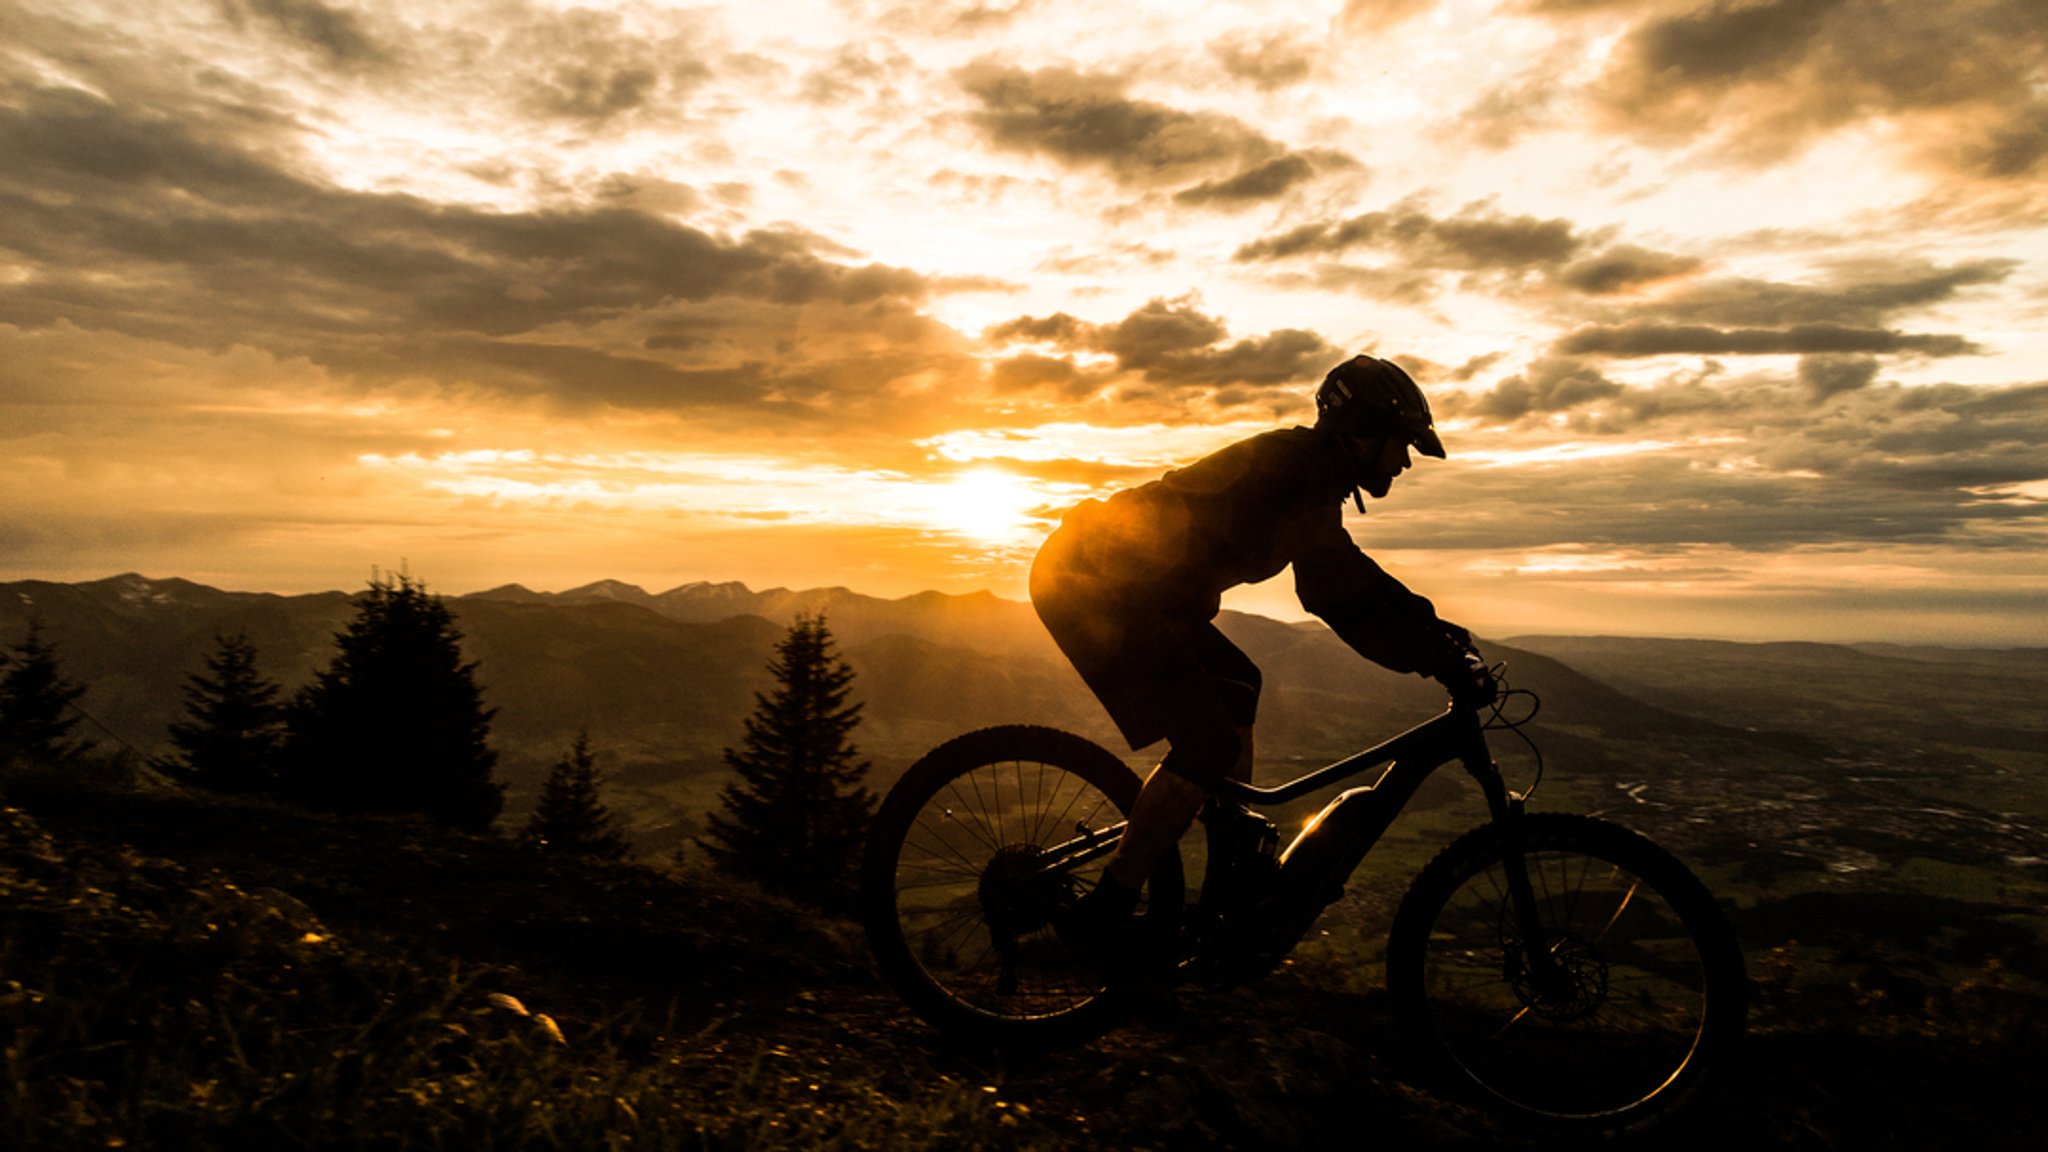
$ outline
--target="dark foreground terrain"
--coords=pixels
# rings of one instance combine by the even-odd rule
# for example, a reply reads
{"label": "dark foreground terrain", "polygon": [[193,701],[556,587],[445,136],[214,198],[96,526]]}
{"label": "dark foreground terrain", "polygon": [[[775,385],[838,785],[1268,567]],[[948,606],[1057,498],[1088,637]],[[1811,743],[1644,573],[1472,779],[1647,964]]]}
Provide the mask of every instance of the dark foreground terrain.
{"label": "dark foreground terrain", "polygon": [[[1383,1003],[1371,983],[1313,956],[1248,991],[1164,995],[1128,1026],[1085,1048],[1025,1059],[963,1049],[908,1018],[872,974],[856,931],[704,872],[552,862],[495,839],[454,837],[405,821],[343,820],[165,791],[107,795],[14,782],[0,826],[0,1147],[191,1148],[1484,1148],[1503,1144],[1477,1118],[1405,1081]],[[2047,1049],[2039,1003],[1989,969],[1941,988],[1887,989],[1870,968],[1802,972],[1795,951],[1776,946],[1751,955],[1758,1000],[1744,1066],[1726,1095],[1649,1145],[1660,1148],[2033,1149],[2048,1146]],[[1335,920],[1333,936],[1376,936],[1384,927]]]}

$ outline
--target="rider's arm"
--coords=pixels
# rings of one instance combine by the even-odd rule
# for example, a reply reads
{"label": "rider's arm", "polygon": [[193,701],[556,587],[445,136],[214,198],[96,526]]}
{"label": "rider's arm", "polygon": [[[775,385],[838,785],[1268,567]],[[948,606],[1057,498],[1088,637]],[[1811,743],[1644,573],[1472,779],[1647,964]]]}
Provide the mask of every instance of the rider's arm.
{"label": "rider's arm", "polygon": [[1357,548],[1339,522],[1331,525],[1335,535],[1320,525],[1294,563],[1296,592],[1304,608],[1324,620],[1341,639],[1366,658],[1392,670],[1439,678],[1463,668],[1470,635],[1438,617],[1431,601],[1411,591]]}

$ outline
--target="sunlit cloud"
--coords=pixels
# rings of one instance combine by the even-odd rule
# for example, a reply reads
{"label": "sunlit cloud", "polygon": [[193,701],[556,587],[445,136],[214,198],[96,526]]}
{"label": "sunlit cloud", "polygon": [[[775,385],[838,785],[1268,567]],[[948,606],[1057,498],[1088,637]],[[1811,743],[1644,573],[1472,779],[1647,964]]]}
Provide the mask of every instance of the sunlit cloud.
{"label": "sunlit cloud", "polygon": [[[1681,446],[1679,442],[1662,440],[1641,440],[1628,442],[1598,442],[1576,441],[1522,449],[1479,449],[1459,452],[1459,460],[1485,468],[1517,467],[1608,459],[1668,451]],[[1740,442],[1738,438],[1714,437],[1692,441],[1691,446]]]}
{"label": "sunlit cloud", "polygon": [[944,459],[959,462],[1003,460],[1027,462],[1071,461],[1120,464],[1136,468],[1163,468],[1186,463],[1235,440],[1273,427],[1270,422],[1240,422],[1214,425],[1167,425],[1099,426],[1083,423],[1052,423],[1029,428],[962,431],[942,434],[920,442]]}
{"label": "sunlit cloud", "polygon": [[932,475],[795,463],[774,458],[692,453],[561,454],[526,450],[481,449],[431,454],[362,454],[358,462],[371,471],[404,477],[431,491],[497,503],[820,526],[912,529],[1009,549],[1036,543],[1049,528],[1048,516],[1081,497],[1083,488],[1022,477],[988,465]]}

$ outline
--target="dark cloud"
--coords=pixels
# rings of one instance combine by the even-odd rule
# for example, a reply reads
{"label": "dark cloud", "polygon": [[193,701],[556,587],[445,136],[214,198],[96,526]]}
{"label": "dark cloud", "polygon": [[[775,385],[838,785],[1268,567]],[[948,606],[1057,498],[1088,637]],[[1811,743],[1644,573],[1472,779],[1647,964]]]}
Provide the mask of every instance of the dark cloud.
{"label": "dark cloud", "polygon": [[[1307,154],[1293,153],[1264,162],[1223,180],[1205,182],[1176,193],[1174,199],[1179,202],[1194,205],[1220,204],[1227,205],[1249,204],[1278,197],[1293,188],[1314,178],[1320,170],[1318,163]],[[1343,156],[1335,166],[1355,167],[1357,163]]]}
{"label": "dark cloud", "polygon": [[1304,255],[1336,255],[1361,246],[1391,250],[1409,260],[1430,268],[1463,270],[1524,269],[1556,264],[1576,254],[1585,243],[1568,220],[1505,215],[1486,203],[1469,204],[1453,217],[1436,217],[1411,203],[1338,221],[1306,225],[1243,245],[1233,254],[1237,262],[1258,262]]}
{"label": "dark cloud", "polygon": [[1592,325],[1579,328],[1557,342],[1557,351],[1569,355],[1599,355],[1625,357],[1673,354],[1731,355],[1867,353],[1911,353],[1935,357],[1973,354],[1981,349],[1960,335],[1918,334],[1832,324],[1807,324],[1778,329],[1723,329],[1704,326],[1633,322],[1621,325]]}
{"label": "dark cloud", "polygon": [[1127,96],[1123,79],[1057,67],[1031,71],[983,60],[956,71],[956,79],[982,106],[967,117],[993,146],[1047,156],[1063,163],[1100,169],[1130,187],[1156,188],[1199,180],[1200,188],[1189,190],[1189,203],[1228,203],[1281,193],[1327,167],[1356,165],[1350,158],[1326,151],[1295,153],[1241,121],[1216,113],[1184,110]]}
{"label": "dark cloud", "polygon": [[[1242,385],[1259,388],[1296,383],[1321,376],[1343,353],[1314,332],[1282,328],[1258,337],[1226,342],[1230,333],[1221,318],[1201,312],[1190,299],[1155,299],[1113,324],[1091,324],[1061,312],[1045,317],[1022,317],[987,328],[983,338],[993,343],[1019,341],[1048,344],[1066,352],[1101,352],[1115,356],[1117,372],[1137,374],[1149,382],[1168,386],[1219,387]],[[1250,402],[1255,393],[1246,393],[1235,402]]]}
{"label": "dark cloud", "polygon": [[690,31],[651,36],[632,27],[621,13],[574,8],[557,12],[537,10],[524,14],[494,47],[493,55],[506,76],[514,105],[531,116],[577,121],[594,128],[635,114],[648,113],[659,119],[670,119],[687,95],[712,76],[704,51]]}
{"label": "dark cloud", "polygon": [[1650,16],[1626,33],[1587,96],[1609,123],[1646,140],[1680,144],[1707,142],[1734,157],[1770,161],[1855,122],[1905,119],[1910,126],[1899,135],[1929,158],[1973,176],[1998,180],[2022,179],[2041,170],[2048,101],[2037,80],[2048,63],[2048,30],[2038,0],[1926,0],[1916,3],[1862,3],[1849,0],[1767,0],[1746,3],[1716,2]]}
{"label": "dark cloud", "polygon": [[1880,366],[1874,356],[1860,355],[1824,354],[1803,356],[1798,365],[1798,378],[1810,388],[1817,400],[1867,386],[1875,380]]}
{"label": "dark cloud", "polygon": [[1436,399],[1441,417],[1477,425],[1447,436],[1454,465],[1464,451],[1498,449],[1509,454],[1558,442],[1625,438],[1654,445],[1650,450],[1521,464],[1511,468],[1424,469],[1413,482],[1428,485],[1430,504],[1459,509],[1458,516],[1400,521],[1387,545],[1512,549],[1550,547],[1668,549],[1708,546],[1765,549],[1963,544],[1973,549],[2035,549],[2048,520],[2048,503],[2011,494],[2048,480],[2048,383],[1997,387],[1861,383],[1869,362],[1837,360],[1822,373],[1850,386],[1817,393],[1811,363],[1793,377],[1762,374],[1716,378],[1692,373],[1641,386],[1622,386],[1569,359],[1546,359],[1480,393],[1446,392]]}
{"label": "dark cloud", "polygon": [[1302,82],[1313,73],[1316,48],[1284,36],[1261,38],[1233,36],[1210,45],[1209,51],[1229,75],[1250,83],[1261,91],[1273,91]]}
{"label": "dark cloud", "polygon": [[1622,244],[1574,261],[1558,272],[1559,282],[1580,292],[1596,295],[1603,295],[1628,292],[1648,285],[1684,277],[1700,270],[1706,262],[1696,257],[1650,251],[1633,245]]}
{"label": "dark cloud", "polygon": [[1590,402],[1620,396],[1623,390],[1620,385],[1606,378],[1590,365],[1564,358],[1548,358],[1533,363],[1522,373],[1504,380],[1463,407],[1465,411],[1487,419],[1512,421],[1531,415],[1563,412]]}
{"label": "dark cloud", "polygon": [[1057,313],[1046,317],[1022,317],[993,326],[984,331],[984,338],[995,343],[1018,341],[1050,343],[1069,348],[1084,347],[1094,327],[1066,313]]}
{"label": "dark cloud", "polygon": [[1226,336],[1227,328],[1220,318],[1203,314],[1186,302],[1154,299],[1121,321],[1097,330],[1092,335],[1091,346],[1114,354],[1125,367],[1141,370],[1162,365],[1175,358],[1204,349]]}
{"label": "dark cloud", "polygon": [[222,12],[232,24],[259,23],[272,29],[288,40],[309,48],[338,70],[356,72],[378,71],[397,63],[398,53],[379,36],[359,12],[326,4],[316,0],[218,0]]}
{"label": "dark cloud", "polygon": [[1897,314],[1946,302],[1970,288],[2002,283],[2019,267],[2015,261],[1991,258],[1943,268],[1910,261],[1873,261],[1835,267],[1818,283],[1791,283],[1732,277],[1699,280],[1658,300],[1653,306],[1658,317],[1671,321],[1728,326],[1756,326],[1786,324],[1831,324],[1876,325]]}
{"label": "dark cloud", "polygon": [[[0,320],[34,328],[61,322],[219,349],[238,343],[348,371],[382,376],[425,374],[482,385],[625,403],[730,402],[756,378],[739,371],[750,360],[771,360],[796,308],[808,310],[807,327],[825,332],[842,315],[849,345],[885,319],[912,349],[943,345],[934,323],[901,317],[931,286],[911,270],[827,260],[833,245],[786,228],[725,238],[640,212],[617,209],[504,213],[335,188],[289,173],[263,154],[201,135],[203,124],[150,118],[73,90],[20,90],[0,108],[0,243],[31,269],[30,277],[0,285]],[[696,309],[717,313],[735,332],[751,332],[757,348],[714,366],[663,357],[670,347],[634,335],[635,354],[606,351],[586,332]],[[799,354],[777,359],[787,373],[820,371]]]}
{"label": "dark cloud", "polygon": [[1096,385],[1070,358],[1026,354],[998,360],[992,369],[991,377],[998,393],[1049,392],[1056,395],[1073,396],[1091,391]]}

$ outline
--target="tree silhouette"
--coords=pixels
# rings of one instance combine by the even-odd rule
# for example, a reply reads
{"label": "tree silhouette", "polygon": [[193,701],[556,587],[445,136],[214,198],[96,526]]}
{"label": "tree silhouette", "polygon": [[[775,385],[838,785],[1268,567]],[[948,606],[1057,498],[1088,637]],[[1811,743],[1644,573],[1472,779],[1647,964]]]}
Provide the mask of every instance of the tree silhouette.
{"label": "tree silhouette", "polygon": [[232,792],[264,792],[276,788],[285,717],[279,686],[261,675],[256,666],[256,649],[245,633],[215,635],[216,651],[207,657],[205,671],[192,673],[183,688],[184,718],[169,725],[170,738],[177,752],[166,766],[174,776],[208,788]]}
{"label": "tree silhouette", "polygon": [[521,839],[544,851],[618,861],[626,852],[629,844],[600,797],[602,779],[589,748],[587,733],[578,733],[569,754],[555,764],[544,783],[539,803],[527,822]]}
{"label": "tree silhouette", "polygon": [[498,754],[487,745],[493,710],[484,707],[473,663],[462,660],[460,632],[445,604],[403,573],[394,580],[375,578],[355,602],[355,615],[336,637],[337,655],[297,696],[290,710],[288,741],[288,789],[313,806],[347,812],[418,812],[443,825],[470,830],[487,830],[501,809],[503,787],[491,778]]}
{"label": "tree silhouette", "polygon": [[0,762],[11,760],[48,765],[70,764],[91,747],[91,742],[72,736],[81,716],[73,706],[86,690],[62,676],[55,647],[43,639],[41,618],[31,617],[24,638],[0,654]]}
{"label": "tree silhouette", "polygon": [[724,760],[739,776],[721,791],[722,813],[713,813],[708,820],[711,841],[704,845],[716,862],[775,891],[829,908],[847,904],[861,843],[873,805],[873,796],[861,784],[869,768],[848,738],[860,719],[861,704],[847,704],[854,673],[837,656],[824,618],[799,615],[767,666],[777,685],[770,694],[756,693],[757,709],[746,721],[743,747],[724,750]]}

